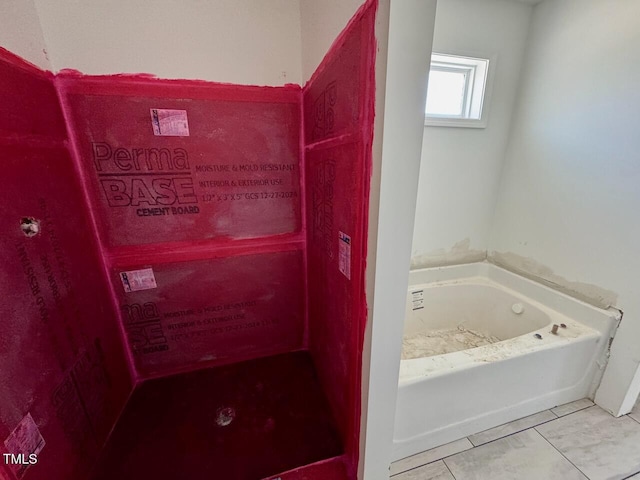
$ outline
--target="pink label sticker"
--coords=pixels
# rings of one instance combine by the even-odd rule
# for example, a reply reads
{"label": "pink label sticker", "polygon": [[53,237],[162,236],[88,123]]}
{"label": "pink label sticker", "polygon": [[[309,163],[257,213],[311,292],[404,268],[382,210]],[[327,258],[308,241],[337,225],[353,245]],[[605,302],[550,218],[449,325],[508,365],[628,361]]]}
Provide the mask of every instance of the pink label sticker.
{"label": "pink label sticker", "polygon": [[189,136],[189,129],[186,110],[156,109],[150,109],[154,135],[159,136]]}
{"label": "pink label sticker", "polygon": [[349,279],[351,279],[351,237],[342,232],[339,232],[339,271],[343,274]]}
{"label": "pink label sticker", "polygon": [[154,273],[152,268],[147,268],[138,270],[123,272],[119,273],[125,292],[134,292],[136,291],[154,289],[158,287],[155,278]]}
{"label": "pink label sticker", "polygon": [[37,464],[38,460],[37,456],[46,444],[32,416],[28,413],[11,433],[4,442],[7,453],[3,454],[3,458],[4,462],[12,473],[18,478],[22,478],[28,467]]}

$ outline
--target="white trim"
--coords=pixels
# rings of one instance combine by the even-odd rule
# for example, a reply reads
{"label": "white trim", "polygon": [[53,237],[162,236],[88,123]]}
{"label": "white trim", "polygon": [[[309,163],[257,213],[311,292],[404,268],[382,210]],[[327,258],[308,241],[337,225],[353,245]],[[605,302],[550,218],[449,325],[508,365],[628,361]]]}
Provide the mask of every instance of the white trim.
{"label": "white trim", "polygon": [[486,118],[482,119],[456,118],[452,117],[425,117],[424,123],[425,127],[452,127],[475,128],[486,128],[488,122]]}
{"label": "white trim", "polygon": [[[363,412],[359,480],[388,480],[392,446],[404,317],[422,145],[424,109],[428,77],[429,62],[436,15],[436,0],[380,0],[377,21],[378,56],[376,63],[376,106],[373,166],[371,185],[367,263],[367,303],[369,318],[366,328],[363,357]],[[384,20],[389,19],[388,56]]]}

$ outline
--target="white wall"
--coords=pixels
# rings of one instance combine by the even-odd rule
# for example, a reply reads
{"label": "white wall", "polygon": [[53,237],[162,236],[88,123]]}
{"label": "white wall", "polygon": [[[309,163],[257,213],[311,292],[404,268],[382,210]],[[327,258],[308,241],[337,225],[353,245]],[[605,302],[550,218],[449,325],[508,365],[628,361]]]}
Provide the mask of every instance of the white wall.
{"label": "white wall", "polygon": [[33,0],[4,0],[1,5],[0,24],[0,47],[4,48],[34,64],[44,69],[50,70],[51,66],[47,57],[44,39]]}
{"label": "white wall", "polygon": [[494,78],[488,125],[485,129],[467,128],[425,127],[419,185],[418,201],[412,251],[412,268],[416,268],[480,260],[485,257],[500,175],[507,143],[512,113],[520,75],[532,10],[530,5],[504,0],[438,0],[433,50],[439,53],[450,53],[489,58],[497,54],[497,62],[491,68]]}
{"label": "white wall", "polygon": [[[99,0],[5,0],[0,18],[0,46],[20,55],[39,66],[57,71],[67,68],[76,69],[86,74],[151,73],[163,78],[189,78],[243,84],[279,85],[290,83],[302,84],[309,79],[338,35],[365,0],[160,0],[153,2],[142,0],[115,0],[107,2]],[[45,40],[51,62],[44,56]]]}
{"label": "white wall", "polygon": [[300,5],[302,50],[301,54],[302,64],[302,79],[304,83],[309,79],[320,63],[338,35],[344,28],[365,0],[300,0]]}
{"label": "white wall", "polygon": [[535,7],[529,51],[523,76],[523,84],[499,195],[491,244],[493,260],[532,276],[549,281],[597,304],[615,304],[624,311],[624,318],[613,344],[611,359],[596,398],[597,403],[615,414],[624,413],[630,409],[638,393],[640,378],[634,379],[640,360],[640,162],[640,142],[638,114],[640,110],[640,2],[633,0],[547,0]]}
{"label": "white wall", "polygon": [[363,422],[359,479],[372,480],[388,480],[391,452],[401,350],[412,236],[423,130],[423,106],[426,98],[427,76],[437,0],[382,0],[379,8],[376,33],[379,47],[376,65],[376,109],[370,203],[366,283],[368,306],[368,318],[363,357]]}
{"label": "white wall", "polygon": [[188,78],[242,84],[281,85],[287,83],[302,83],[301,66],[300,9],[298,0],[109,0],[35,0],[52,64],[55,70],[70,68],[90,74],[131,73],[151,73],[163,78]]}

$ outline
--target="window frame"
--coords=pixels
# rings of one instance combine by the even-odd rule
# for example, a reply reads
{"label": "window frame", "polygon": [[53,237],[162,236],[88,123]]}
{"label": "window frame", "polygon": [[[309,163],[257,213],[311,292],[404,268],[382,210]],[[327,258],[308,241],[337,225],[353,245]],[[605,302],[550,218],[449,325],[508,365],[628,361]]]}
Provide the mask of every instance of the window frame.
{"label": "window frame", "polygon": [[425,106],[425,126],[480,128],[486,128],[488,121],[493,79],[497,59],[496,55],[487,55],[452,53],[441,53],[433,51],[429,70],[445,71],[468,71],[465,86],[464,99],[462,108],[463,112],[461,116],[430,114],[426,114],[426,102]]}

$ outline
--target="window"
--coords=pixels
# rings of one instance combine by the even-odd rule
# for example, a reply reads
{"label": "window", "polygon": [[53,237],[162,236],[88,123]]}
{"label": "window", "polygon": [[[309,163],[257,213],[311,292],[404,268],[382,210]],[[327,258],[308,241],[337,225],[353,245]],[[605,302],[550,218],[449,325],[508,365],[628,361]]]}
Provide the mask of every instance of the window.
{"label": "window", "polygon": [[466,57],[434,53],[432,54],[425,112],[425,124],[435,126],[451,126],[484,128],[487,120],[483,107],[488,101],[486,89],[489,67],[489,59]]}

